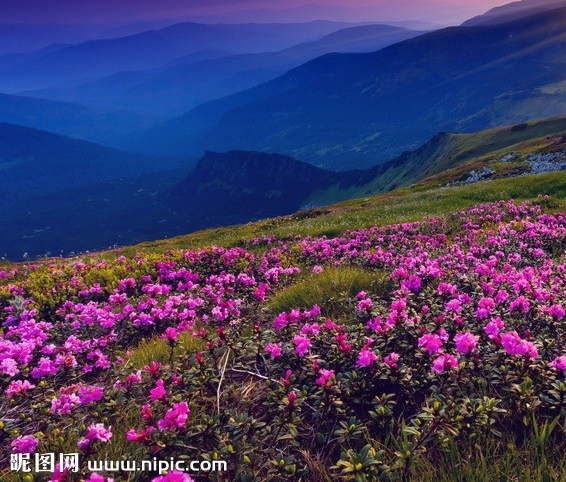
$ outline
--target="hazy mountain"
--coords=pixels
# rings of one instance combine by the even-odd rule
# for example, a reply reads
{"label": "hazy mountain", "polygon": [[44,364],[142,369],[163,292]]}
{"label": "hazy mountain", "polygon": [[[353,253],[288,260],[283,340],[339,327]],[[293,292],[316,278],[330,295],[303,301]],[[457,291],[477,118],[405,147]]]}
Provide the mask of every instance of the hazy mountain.
{"label": "hazy mountain", "polygon": [[520,0],[490,9],[486,13],[472,18],[462,23],[463,26],[492,25],[515,20],[519,18],[554,9],[566,6],[566,0]]}
{"label": "hazy mountain", "polygon": [[137,113],[122,111],[106,111],[88,108],[72,103],[52,101],[33,97],[0,94],[0,122],[16,124],[48,131],[72,137],[110,145],[118,144],[118,140],[134,130],[149,126],[155,120]]}
{"label": "hazy mountain", "polygon": [[[500,158],[510,150],[544,151],[558,138],[563,148],[566,129],[566,116],[470,134],[440,133],[414,151],[407,152],[389,162],[366,169],[341,172],[323,170],[283,155],[254,152],[232,151],[221,153],[207,152],[190,172],[188,165],[181,169],[150,172],[157,165],[163,170],[164,164],[145,156],[132,156],[96,145],[17,126],[0,125],[0,223],[9,227],[0,238],[0,255],[19,260],[26,251],[31,256],[101,249],[116,244],[124,245],[188,233],[205,227],[224,226],[282,214],[291,214],[299,209],[326,205],[339,201],[378,193],[420,182],[426,177],[436,175],[444,184],[469,175],[470,171],[482,165],[476,158],[491,155]],[[467,160],[474,166],[465,168]]]}
{"label": "hazy mountain", "polygon": [[475,27],[453,27],[425,34],[368,54],[329,54],[302,65],[263,85],[199,107],[153,131],[144,133],[145,147],[156,152],[198,153],[205,149],[222,151],[235,149],[279,152],[316,165],[341,169],[370,166],[393,158],[405,150],[412,150],[439,131],[471,131],[566,113],[566,51],[562,47],[566,39],[566,9],[562,8],[499,25]]}
{"label": "hazy mountain", "polygon": [[385,25],[364,25],[338,30],[315,41],[303,43],[277,52],[233,55],[229,56],[224,51],[212,50],[201,51],[173,60],[162,68],[135,72],[121,72],[101,80],[73,88],[31,92],[36,96],[78,103],[105,109],[120,108],[142,111],[161,116],[179,115],[201,103],[249,88],[278,76],[290,69],[321,55],[331,52],[367,52],[374,51],[396,42],[416,36],[423,32]]}
{"label": "hazy mountain", "polygon": [[122,71],[147,69],[161,66],[176,58],[203,50],[220,50],[240,53],[276,51],[307,40],[312,40],[346,26],[348,24],[318,21],[298,24],[224,24],[212,25],[193,23],[183,23],[170,26],[157,30],[151,30],[118,38],[110,38],[87,41],[60,49],[30,60],[25,55],[17,65],[12,56],[8,65],[0,59],[0,92],[15,93],[34,89],[67,87],[94,80]]}
{"label": "hazy mountain", "polygon": [[89,142],[66,137],[40,130],[0,122],[0,169],[2,173],[0,180],[0,199],[4,202],[11,202],[28,196],[51,192],[92,183],[128,177],[145,172],[155,171],[164,167],[160,159],[138,154],[130,154]]}

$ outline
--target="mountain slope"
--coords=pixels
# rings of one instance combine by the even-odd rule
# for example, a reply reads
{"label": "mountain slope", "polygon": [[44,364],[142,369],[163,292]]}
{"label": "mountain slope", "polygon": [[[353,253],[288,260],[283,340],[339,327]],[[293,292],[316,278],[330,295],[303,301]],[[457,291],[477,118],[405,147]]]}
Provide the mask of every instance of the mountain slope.
{"label": "mountain slope", "polygon": [[231,55],[226,51],[208,50],[175,59],[160,68],[141,71],[125,71],[97,81],[72,88],[33,91],[29,94],[52,99],[76,102],[84,105],[110,109],[121,108],[172,116],[181,114],[201,103],[245,89],[279,76],[288,70],[316,57],[331,52],[369,52],[417,35],[423,32],[385,25],[367,25],[346,28],[325,36],[316,41],[303,43],[280,51]]}
{"label": "mountain slope", "polygon": [[[150,148],[189,153],[207,149],[222,150],[239,149],[278,152],[325,167],[343,169],[354,167],[367,167],[394,157],[406,150],[414,149],[438,131],[471,131],[566,113],[566,98],[563,94],[563,80],[566,76],[566,52],[561,46],[566,40],[566,9],[558,9],[501,25],[486,27],[455,27],[428,33],[369,54],[331,54],[311,61],[266,84],[198,108],[146,137]],[[155,144],[161,135],[164,139],[160,145]]]}
{"label": "mountain slope", "polygon": [[236,53],[251,52],[273,51],[282,49],[300,42],[327,34],[347,25],[333,22],[312,22],[301,24],[240,24],[208,25],[187,22],[170,26],[157,30],[150,30],[124,37],[93,40],[63,48],[30,61],[25,60],[15,65],[12,58],[9,65],[3,65],[0,58],[0,91],[11,93],[54,87],[67,87],[108,76],[120,71],[147,69],[160,66],[178,57],[204,50],[222,50]]}
{"label": "mountain slope", "polygon": [[493,25],[495,24],[513,21],[523,17],[566,6],[566,0],[520,0],[493,8],[483,14],[472,18],[462,23],[463,26]]}

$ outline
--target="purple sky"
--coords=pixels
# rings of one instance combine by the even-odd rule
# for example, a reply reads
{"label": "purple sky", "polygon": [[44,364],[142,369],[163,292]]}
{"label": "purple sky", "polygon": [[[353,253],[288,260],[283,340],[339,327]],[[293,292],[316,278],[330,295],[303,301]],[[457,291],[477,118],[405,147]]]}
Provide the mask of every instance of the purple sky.
{"label": "purple sky", "polygon": [[[243,18],[249,21],[263,21],[270,16],[260,10],[284,9],[281,19],[301,20],[302,14],[305,21],[314,19],[309,17],[316,14],[313,6],[330,5],[335,7],[317,11],[324,11],[327,17],[345,15],[352,18],[341,18],[348,21],[375,20],[400,20],[449,21],[453,18],[455,22],[482,13],[495,6],[505,4],[511,0],[498,0],[5,0],[0,10],[0,23],[28,22],[33,23],[106,23],[117,24],[162,18],[206,20],[207,17],[216,20],[230,21],[230,15],[235,14],[239,22]],[[248,12],[244,15],[238,12],[243,10]],[[295,10],[306,5],[311,7]]]}

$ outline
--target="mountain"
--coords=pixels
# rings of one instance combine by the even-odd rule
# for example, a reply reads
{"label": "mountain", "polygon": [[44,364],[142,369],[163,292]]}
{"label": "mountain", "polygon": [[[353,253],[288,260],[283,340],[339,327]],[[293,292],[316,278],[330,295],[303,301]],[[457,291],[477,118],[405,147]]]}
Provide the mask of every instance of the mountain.
{"label": "mountain", "polygon": [[[161,160],[139,155],[131,155],[93,144],[22,127],[0,124],[0,224],[8,227],[0,238],[0,256],[18,260],[25,252],[31,257],[100,249],[117,244],[124,245],[179,235],[205,228],[232,225],[327,205],[343,200],[364,197],[402,187],[418,190],[468,179],[475,170],[487,169],[491,177],[504,177],[530,172],[528,162],[522,158],[530,153],[563,152],[566,148],[566,116],[503,127],[471,134],[438,133],[417,149],[387,162],[364,170],[327,171],[284,155],[255,152],[233,151],[222,153],[206,152],[191,171],[189,164],[173,169]],[[516,162],[501,162],[510,152],[519,153],[511,156]]]}
{"label": "mountain", "polygon": [[464,26],[492,25],[512,21],[523,17],[550,10],[566,6],[566,0],[521,0],[496,7],[489,10],[485,13],[467,20],[461,24]]}
{"label": "mountain", "polygon": [[566,77],[566,51],[561,47],[566,40],[566,9],[562,8],[499,25],[476,27],[451,27],[422,35],[367,54],[329,54],[304,64],[269,82],[243,92],[200,106],[151,132],[144,132],[136,142],[152,152],[172,152],[190,154],[212,149],[220,151],[233,149],[277,152],[330,169],[343,169],[366,167],[389,160],[407,150],[413,150],[439,131],[471,132],[500,125],[519,123],[529,119],[548,117],[566,112],[564,81]]}
{"label": "mountain", "polygon": [[142,71],[121,72],[100,80],[72,88],[32,91],[30,95],[106,109],[120,108],[146,112],[156,115],[179,115],[201,103],[245,89],[279,76],[288,70],[316,57],[331,52],[370,52],[423,33],[418,31],[384,25],[365,25],[341,29],[315,41],[303,43],[275,52],[253,53],[234,55],[218,50],[201,51],[175,59],[161,68]]}
{"label": "mountain", "polygon": [[120,72],[148,69],[160,66],[178,57],[205,50],[218,50],[240,53],[276,51],[307,40],[315,39],[348,25],[344,23],[326,22],[321,21],[298,24],[226,24],[210,25],[186,22],[155,30],[150,30],[118,38],[108,38],[88,41],[65,47],[30,60],[25,55],[20,62],[15,63],[13,55],[7,61],[0,58],[0,91],[7,93],[16,93],[38,89],[68,87],[95,80]]}
{"label": "mountain", "polygon": [[135,154],[130,154],[96,144],[22,126],[0,123],[0,169],[2,173],[0,180],[0,199],[2,203],[15,203],[27,197],[56,192],[61,190],[93,183],[113,180],[153,171],[163,168],[163,161],[157,158]]}
{"label": "mountain", "polygon": [[52,132],[75,138],[113,146],[119,144],[123,137],[138,129],[145,128],[155,122],[156,118],[141,114],[123,110],[106,111],[95,108],[88,108],[74,103],[53,101],[35,97],[0,94],[0,122],[15,124]]}
{"label": "mountain", "polygon": [[169,205],[181,208],[193,220],[192,224],[199,228],[246,222],[252,220],[292,213],[301,208],[303,201],[315,191],[325,189],[335,185],[339,188],[346,189],[355,183],[362,171],[343,173],[326,171],[284,155],[241,151],[230,151],[226,153],[217,153],[208,151],[199,161],[186,178],[167,194],[166,201]]}

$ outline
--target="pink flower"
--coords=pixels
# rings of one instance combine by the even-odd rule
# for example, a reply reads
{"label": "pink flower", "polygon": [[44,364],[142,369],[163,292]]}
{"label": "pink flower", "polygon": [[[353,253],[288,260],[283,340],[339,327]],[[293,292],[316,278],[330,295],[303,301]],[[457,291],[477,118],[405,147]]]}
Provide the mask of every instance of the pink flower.
{"label": "pink flower", "polygon": [[274,358],[281,356],[282,351],[281,342],[276,344],[270,342],[265,346],[265,351]]}
{"label": "pink flower", "polygon": [[103,476],[95,472],[93,472],[88,479],[85,480],[85,482],[114,482],[114,478],[106,478]]}
{"label": "pink flower", "polygon": [[548,310],[548,314],[557,320],[563,318],[566,314],[566,312],[562,306],[557,304],[553,304]]}
{"label": "pink flower", "polygon": [[111,428],[109,426],[107,430],[101,422],[96,424],[91,424],[88,428],[87,433],[83,439],[79,440],[77,444],[80,449],[84,450],[89,447],[91,441],[95,441],[108,442],[112,436]]}
{"label": "pink flower", "polygon": [[170,472],[163,476],[159,476],[152,479],[151,482],[194,482],[194,480],[186,473],[174,470],[174,471]]}
{"label": "pink flower", "polygon": [[282,329],[289,324],[288,316],[286,312],[281,312],[274,320],[274,330],[278,331]]}
{"label": "pink flower", "polygon": [[153,401],[160,399],[162,399],[166,394],[166,390],[164,387],[164,383],[162,379],[158,379],[156,383],[156,387],[155,388],[150,390],[150,395],[148,398]]}
{"label": "pink flower", "polygon": [[488,335],[490,339],[495,339],[499,333],[504,327],[504,321],[499,317],[495,317],[484,327],[484,332]]}
{"label": "pink flower", "polygon": [[166,412],[165,417],[157,422],[160,431],[164,431],[170,429],[183,429],[188,418],[190,411],[186,402],[175,403],[173,407]]}
{"label": "pink flower", "polygon": [[103,392],[101,387],[95,386],[86,385],[81,388],[79,393],[80,403],[82,404],[86,404],[97,401],[101,400]]}
{"label": "pink flower", "polygon": [[447,354],[443,354],[434,360],[432,364],[432,372],[441,373],[446,369],[451,367],[456,369],[459,367],[457,359],[453,355]]}
{"label": "pink flower", "polygon": [[393,369],[397,369],[398,367],[396,362],[397,362],[400,357],[400,355],[394,352],[392,352],[392,353],[386,356],[383,361],[391,368]]}
{"label": "pink flower", "polygon": [[470,333],[458,333],[454,338],[454,340],[456,347],[459,352],[464,354],[468,353],[472,353],[477,347],[479,337]]}
{"label": "pink flower", "polygon": [[322,386],[326,385],[329,379],[334,377],[335,375],[334,370],[319,369],[319,377],[315,382],[317,385]]}
{"label": "pink flower", "polygon": [[312,268],[312,273],[315,274],[320,274],[323,270],[323,268],[317,265]]}
{"label": "pink flower", "polygon": [[461,312],[462,308],[462,302],[458,299],[453,299],[446,303],[446,310],[449,311],[454,311],[452,312],[457,313]]}
{"label": "pink flower", "polygon": [[16,395],[24,394],[28,390],[36,387],[27,380],[21,381],[23,380],[17,380],[12,382],[7,386],[6,393],[7,398],[10,398]]}
{"label": "pink flower", "polygon": [[19,436],[11,442],[12,452],[15,453],[31,453],[35,452],[39,442],[31,435],[26,435],[24,436]]}
{"label": "pink flower", "polygon": [[509,355],[515,355],[526,356],[532,358],[538,358],[538,352],[536,346],[531,342],[520,338],[516,331],[512,332],[508,332],[501,335],[501,343]]}
{"label": "pink flower", "polygon": [[140,432],[135,432],[135,429],[130,429],[126,434],[126,440],[134,442],[145,443],[150,442],[149,436],[155,427],[151,426],[146,429]]}
{"label": "pink flower", "polygon": [[549,366],[564,371],[566,371],[566,356],[557,356],[553,361],[549,363]]}
{"label": "pink flower", "polygon": [[427,333],[419,338],[418,343],[418,348],[425,348],[429,354],[435,354],[439,352],[442,345],[442,340],[439,335]]}
{"label": "pink flower", "polygon": [[166,340],[172,343],[172,342],[176,341],[179,335],[179,333],[176,329],[172,327],[168,327],[165,331],[160,337],[161,338]]}
{"label": "pink flower", "polygon": [[377,355],[366,347],[360,351],[356,365],[356,367],[362,367],[369,366],[373,363],[372,362],[377,360],[378,359]]}
{"label": "pink flower", "polygon": [[296,393],[293,391],[292,391],[288,394],[287,398],[289,406],[289,408],[293,408],[295,405],[297,397]]}
{"label": "pink flower", "polygon": [[295,335],[293,341],[296,346],[295,350],[297,354],[301,357],[303,357],[307,352],[309,348],[311,343],[309,338],[299,335]]}
{"label": "pink flower", "polygon": [[527,299],[522,296],[518,296],[514,301],[512,301],[509,306],[511,312],[516,311],[523,313],[527,312],[530,306],[530,304]]}

